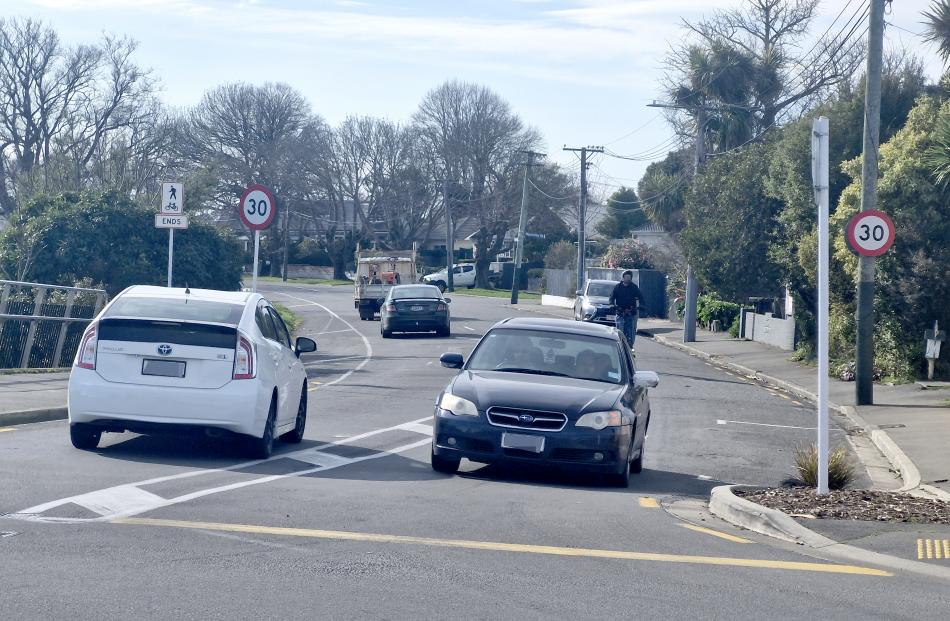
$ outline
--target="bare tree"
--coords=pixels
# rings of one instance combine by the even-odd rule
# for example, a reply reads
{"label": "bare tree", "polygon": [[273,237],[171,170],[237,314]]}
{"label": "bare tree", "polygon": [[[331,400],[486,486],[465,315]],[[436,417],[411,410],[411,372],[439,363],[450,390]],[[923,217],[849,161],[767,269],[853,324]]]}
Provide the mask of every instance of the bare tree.
{"label": "bare tree", "polygon": [[425,147],[438,158],[441,176],[453,189],[448,198],[453,201],[453,216],[471,214],[479,220],[480,228],[475,234],[476,250],[475,254],[477,283],[481,288],[488,285],[488,267],[493,257],[503,250],[505,237],[520,201],[520,185],[515,179],[524,158],[519,151],[537,148],[541,139],[536,131],[526,127],[503,99],[487,88],[471,83],[449,81],[426,94],[413,118]]}
{"label": "bare tree", "polygon": [[16,194],[67,189],[77,190],[98,183],[90,164],[102,152],[104,144],[139,120],[143,121],[142,109],[154,106],[154,81],[132,59],[137,45],[131,39],[107,36],[99,44],[65,47],[53,30],[37,20],[0,20],[0,175],[0,212],[10,213],[16,205]]}

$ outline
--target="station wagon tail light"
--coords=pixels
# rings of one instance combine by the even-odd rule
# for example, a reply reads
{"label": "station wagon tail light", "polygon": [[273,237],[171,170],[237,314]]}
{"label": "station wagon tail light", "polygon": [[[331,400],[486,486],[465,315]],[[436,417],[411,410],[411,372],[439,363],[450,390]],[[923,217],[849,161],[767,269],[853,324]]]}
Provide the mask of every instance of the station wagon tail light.
{"label": "station wagon tail light", "polygon": [[396,307],[394,303],[390,302],[385,305],[385,310],[388,312],[396,312]]}
{"label": "station wagon tail light", "polygon": [[233,379],[237,380],[244,379],[251,379],[256,377],[254,349],[250,341],[242,335],[239,335],[235,353],[233,375]]}
{"label": "station wagon tail light", "polygon": [[444,303],[439,303],[437,306],[436,311],[439,312],[443,312],[447,311],[447,305]]}
{"label": "station wagon tail light", "polygon": [[616,410],[610,410],[612,411],[595,412],[584,414],[575,424],[576,427],[588,427],[597,430],[601,430],[607,427],[612,427],[621,426],[622,417],[620,411]]}
{"label": "station wagon tail light", "polygon": [[97,329],[96,324],[92,323],[87,329],[83,335],[80,346],[77,352],[75,363],[76,367],[92,370],[95,370],[96,366],[97,340]]}

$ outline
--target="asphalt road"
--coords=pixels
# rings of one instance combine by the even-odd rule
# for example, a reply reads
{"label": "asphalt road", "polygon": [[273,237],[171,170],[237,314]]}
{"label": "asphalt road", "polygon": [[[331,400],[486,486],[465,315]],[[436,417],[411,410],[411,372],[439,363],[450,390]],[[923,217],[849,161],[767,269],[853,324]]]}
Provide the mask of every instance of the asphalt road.
{"label": "asphalt road", "polygon": [[[0,435],[0,515],[0,531],[11,534],[0,538],[0,619],[72,619],[521,618],[743,618],[904,619],[947,618],[950,589],[945,583],[914,575],[894,575],[868,564],[846,563],[734,529],[703,511],[710,488],[724,481],[776,486],[791,475],[794,447],[812,441],[812,409],[643,337],[637,343],[639,368],[658,371],[662,384],[651,392],[653,415],[643,471],[627,490],[605,487],[587,477],[489,467],[463,462],[460,476],[448,477],[431,472],[428,462],[432,410],[436,396],[454,372],[438,366],[438,355],[451,350],[467,354],[487,328],[502,317],[545,310],[531,304],[512,309],[504,300],[453,296],[453,337],[415,336],[381,340],[378,322],[360,322],[347,287],[266,287],[266,294],[306,318],[301,333],[317,339],[320,351],[306,358],[312,387],[307,435],[301,446],[281,445],[271,460],[250,463],[231,445],[218,441],[108,434],[96,452],[77,451],[70,446],[65,422],[25,425]],[[844,431],[835,429],[832,443],[844,443]]]}

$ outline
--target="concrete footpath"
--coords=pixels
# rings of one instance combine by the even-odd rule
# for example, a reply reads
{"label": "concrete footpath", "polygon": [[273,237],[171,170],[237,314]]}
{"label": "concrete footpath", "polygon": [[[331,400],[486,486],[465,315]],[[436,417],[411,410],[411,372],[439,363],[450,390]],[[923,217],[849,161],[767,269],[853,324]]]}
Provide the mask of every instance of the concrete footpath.
{"label": "concrete footpath", "polygon": [[11,425],[46,421],[67,418],[67,398],[68,370],[57,372],[23,373],[0,373],[0,427]]}

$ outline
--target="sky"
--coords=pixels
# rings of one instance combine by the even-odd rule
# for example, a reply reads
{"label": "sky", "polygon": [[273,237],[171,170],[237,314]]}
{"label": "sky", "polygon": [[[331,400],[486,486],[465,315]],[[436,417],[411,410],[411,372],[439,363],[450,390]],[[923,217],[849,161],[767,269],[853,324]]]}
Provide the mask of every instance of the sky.
{"label": "sky", "polygon": [[[286,82],[306,95],[315,111],[333,125],[350,115],[371,115],[407,122],[426,92],[447,80],[457,79],[486,85],[510,103],[514,112],[542,133],[549,160],[577,171],[577,156],[561,149],[565,146],[603,145],[620,154],[640,154],[665,144],[674,135],[657,109],[646,105],[662,98],[663,55],[684,37],[682,19],[695,20],[717,8],[734,8],[740,0],[64,0],[0,0],[0,15],[40,18],[54,28],[67,44],[95,41],[105,33],[128,35],[140,43],[135,58],[161,80],[161,98],[172,107],[185,108],[197,104],[205,91],[225,82]],[[932,79],[942,70],[935,48],[920,40],[921,16],[932,0],[895,0],[887,18],[886,46],[906,45],[922,58]],[[622,184],[635,185],[648,163],[596,156],[590,176],[592,196],[602,196]],[[822,0],[811,36],[821,35],[847,4],[846,17],[864,0]]]}

